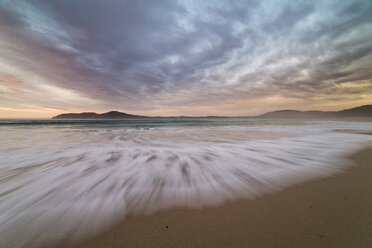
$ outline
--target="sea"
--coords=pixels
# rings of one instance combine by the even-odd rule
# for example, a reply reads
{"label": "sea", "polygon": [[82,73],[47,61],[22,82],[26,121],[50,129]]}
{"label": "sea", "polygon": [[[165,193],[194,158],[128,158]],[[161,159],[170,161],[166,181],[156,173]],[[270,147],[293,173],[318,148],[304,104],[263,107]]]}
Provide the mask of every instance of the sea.
{"label": "sea", "polygon": [[[238,119],[160,119],[114,120],[0,120],[0,247],[28,247],[45,245],[62,240],[78,240],[101,231],[129,215],[148,214],[171,208],[197,208],[217,206],[226,202],[241,199],[250,199],[303,182],[344,172],[347,167],[354,165],[347,157],[363,148],[363,142],[372,142],[372,135],[358,134],[357,131],[372,131],[372,123],[364,122],[239,119]],[[355,131],[350,134],[343,131]]]}

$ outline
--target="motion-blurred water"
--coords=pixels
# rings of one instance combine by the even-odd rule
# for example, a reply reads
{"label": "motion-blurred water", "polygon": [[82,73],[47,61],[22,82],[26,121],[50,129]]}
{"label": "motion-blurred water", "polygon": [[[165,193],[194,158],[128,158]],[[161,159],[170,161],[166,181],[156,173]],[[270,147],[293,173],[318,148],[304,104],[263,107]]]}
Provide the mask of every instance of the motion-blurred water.
{"label": "motion-blurred water", "polygon": [[250,198],[310,179],[327,176],[340,172],[351,163],[345,157],[361,148],[360,142],[372,140],[372,136],[337,132],[337,130],[372,130],[370,123],[321,121],[317,122],[252,120],[235,119],[197,120],[106,120],[74,121],[36,120],[0,120],[0,247],[18,247],[44,244],[64,239],[77,239],[101,230],[129,213],[149,213],[161,209],[173,207],[199,207],[215,205],[239,198]]}

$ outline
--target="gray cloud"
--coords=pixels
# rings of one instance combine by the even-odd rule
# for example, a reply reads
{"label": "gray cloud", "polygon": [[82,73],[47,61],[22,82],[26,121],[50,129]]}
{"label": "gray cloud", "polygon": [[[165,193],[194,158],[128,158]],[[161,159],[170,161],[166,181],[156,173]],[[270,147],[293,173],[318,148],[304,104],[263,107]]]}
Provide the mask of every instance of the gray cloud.
{"label": "gray cloud", "polygon": [[[175,1],[171,0],[155,1],[86,1],[31,0],[4,2],[0,7],[0,62],[9,69],[0,69],[0,73],[22,80],[24,90],[29,94],[20,100],[16,93],[2,94],[9,106],[31,102],[36,105],[63,108],[70,101],[71,107],[78,108],[84,105],[61,98],[49,103],[39,100],[37,79],[44,84],[50,85],[73,92],[98,103],[103,107],[133,110],[142,110],[186,105],[211,104],[221,101],[277,95],[296,98],[333,97],[337,94],[359,94],[363,90],[371,93],[371,74],[368,69],[372,63],[371,44],[372,11],[367,1],[314,1],[310,2],[296,1],[230,1]],[[339,86],[348,82],[362,86],[356,87]],[[44,101],[53,101],[51,97]]]}

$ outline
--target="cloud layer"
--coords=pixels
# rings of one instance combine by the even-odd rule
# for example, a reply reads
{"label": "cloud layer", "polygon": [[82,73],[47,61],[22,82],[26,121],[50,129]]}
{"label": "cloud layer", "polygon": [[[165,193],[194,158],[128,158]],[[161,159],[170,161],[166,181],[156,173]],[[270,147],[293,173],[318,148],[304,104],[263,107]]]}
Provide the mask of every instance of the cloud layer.
{"label": "cloud layer", "polygon": [[281,106],[331,108],[339,108],[348,104],[367,102],[372,96],[372,5],[367,1],[251,1],[183,1],[163,0],[155,1],[29,0],[25,1],[3,1],[0,6],[0,108],[9,111],[25,110],[102,110],[117,109],[137,113],[164,114],[250,114]]}

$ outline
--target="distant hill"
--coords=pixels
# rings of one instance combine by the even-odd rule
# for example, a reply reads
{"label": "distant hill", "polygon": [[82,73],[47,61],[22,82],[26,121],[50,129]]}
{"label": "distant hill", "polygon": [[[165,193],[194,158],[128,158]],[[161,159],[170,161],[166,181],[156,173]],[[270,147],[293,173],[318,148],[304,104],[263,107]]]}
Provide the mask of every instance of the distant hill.
{"label": "distant hill", "polygon": [[359,117],[372,117],[372,105],[362,105],[364,106],[354,107],[356,108],[347,109],[340,111],[337,112],[337,115],[342,116]]}
{"label": "distant hill", "polygon": [[[372,117],[372,105],[363,105],[365,106],[354,107],[356,108],[347,109],[339,111],[310,111],[288,110],[280,110],[276,111],[268,112],[264,114],[256,116],[238,117],[236,118],[252,118],[275,119],[280,119],[303,118],[303,119],[310,118],[333,118],[356,117]],[[191,118],[204,118],[208,119],[217,118],[228,118],[230,117],[216,116],[209,116],[191,117],[187,116],[169,117],[154,117],[135,115],[125,113],[116,111],[110,111],[110,112],[99,114],[92,112],[75,113],[61,114],[54,117],[51,119],[127,119],[150,118],[180,118],[184,119]]]}
{"label": "distant hill", "polygon": [[343,110],[339,111],[309,111],[287,110],[281,110],[269,112],[255,117],[259,118],[281,118],[285,119],[290,118],[332,118],[355,117],[372,117],[372,105],[364,105],[357,107]]}
{"label": "distant hill", "polygon": [[258,116],[256,117],[263,118],[282,118],[286,119],[287,118],[311,118],[326,117],[334,114],[334,112],[313,111],[307,111],[289,110],[277,110],[279,111],[275,111],[269,112]]}
{"label": "distant hill", "polygon": [[115,111],[110,111],[110,112],[99,114],[93,112],[73,113],[61,114],[54,117],[51,118],[53,119],[129,119],[146,118],[150,118],[145,116],[133,115],[121,112]]}

